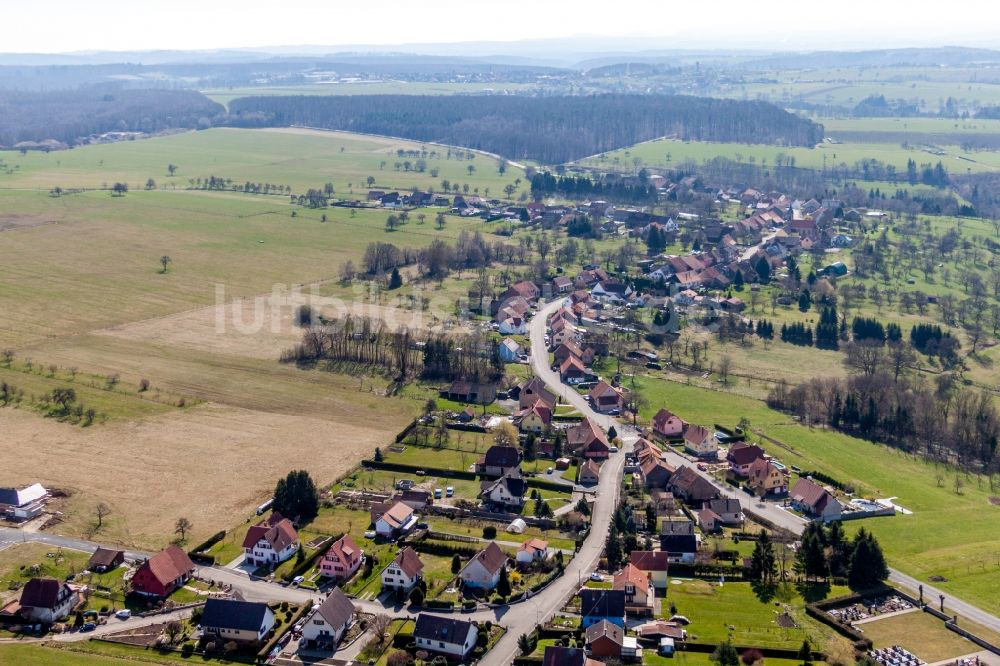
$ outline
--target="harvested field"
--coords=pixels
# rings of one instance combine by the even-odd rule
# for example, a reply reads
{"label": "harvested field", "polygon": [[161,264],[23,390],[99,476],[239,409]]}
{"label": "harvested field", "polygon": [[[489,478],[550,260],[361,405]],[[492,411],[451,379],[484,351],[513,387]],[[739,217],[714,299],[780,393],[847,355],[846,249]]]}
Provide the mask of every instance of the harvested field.
{"label": "harvested field", "polygon": [[281,353],[299,343],[303,332],[294,322],[297,307],[307,303],[327,319],[348,315],[365,316],[384,321],[392,329],[403,327],[411,329],[440,329],[444,317],[409,309],[356,300],[350,301],[327,297],[312,296],[308,291],[280,291],[252,298],[238,298],[227,303],[116,326],[93,332],[99,335],[206,352],[232,355],[275,361]]}
{"label": "harvested field", "polygon": [[26,215],[8,214],[0,214],[0,232],[22,229],[55,223],[55,220]]}
{"label": "harvested field", "polygon": [[347,471],[355,462],[391,437],[407,418],[397,409],[385,409],[378,419],[368,418],[354,422],[277,414],[216,405],[205,406],[135,422],[82,429],[41,418],[29,412],[9,409],[0,410],[0,425],[6,444],[5,462],[0,475],[0,485],[23,483],[26,478],[73,492],[65,504],[66,522],[54,529],[59,533],[85,534],[90,530],[97,502],[107,503],[113,510],[99,534],[99,539],[147,549],[159,548],[171,539],[176,519],[184,515],[195,525],[190,542],[239,522],[269,495],[277,479],[292,469],[306,468],[317,480],[330,481]]}

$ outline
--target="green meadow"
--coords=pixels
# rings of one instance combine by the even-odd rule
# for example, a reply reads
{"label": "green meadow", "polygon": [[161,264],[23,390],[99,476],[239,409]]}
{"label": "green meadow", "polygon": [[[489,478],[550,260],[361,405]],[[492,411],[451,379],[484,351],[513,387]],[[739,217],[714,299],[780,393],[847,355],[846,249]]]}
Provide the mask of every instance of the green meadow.
{"label": "green meadow", "polygon": [[[332,183],[338,198],[366,198],[368,176],[375,178],[372,189],[427,190],[442,191],[444,180],[465,185],[485,196],[488,187],[492,196],[503,196],[503,188],[525,174],[512,166],[501,177],[496,159],[473,153],[474,159],[447,158],[448,148],[409,141],[337,132],[290,129],[213,129],[50,152],[0,152],[0,188],[102,188],[124,181],[133,190],[143,189],[151,177],[160,188],[189,188],[193,179],[215,177],[229,178],[239,185],[247,181],[290,186],[295,194]],[[426,156],[427,170],[416,172],[416,156],[398,156],[397,150],[437,151],[437,157]],[[169,163],[179,167],[172,177],[167,170]],[[430,175],[437,168],[438,177]]]}
{"label": "green meadow", "polygon": [[[748,418],[752,428],[780,442],[782,446],[756,436],[763,448],[789,466],[826,473],[844,483],[853,484],[859,497],[896,498],[897,503],[914,514],[847,522],[848,532],[862,526],[873,531],[885,548],[890,565],[917,577],[941,576],[947,580],[934,584],[992,612],[1000,611],[1000,506],[991,505],[990,496],[1000,495],[1000,488],[990,491],[989,481],[983,477],[968,477],[947,466],[931,464],[913,455],[822,428],[805,427],[790,416],[768,408],[763,402],[730,393],[644,376],[636,379],[648,403],[640,415],[647,419],[664,406],[690,422],[711,426],[716,423],[733,427],[742,416]],[[954,478],[960,473],[962,488],[955,493]]]}

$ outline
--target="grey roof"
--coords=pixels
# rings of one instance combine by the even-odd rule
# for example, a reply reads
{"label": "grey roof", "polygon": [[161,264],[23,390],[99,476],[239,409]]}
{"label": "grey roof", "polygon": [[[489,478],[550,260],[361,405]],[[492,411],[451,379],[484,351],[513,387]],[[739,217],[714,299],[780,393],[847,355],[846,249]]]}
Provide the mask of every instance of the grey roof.
{"label": "grey roof", "polygon": [[586,616],[613,617],[625,617],[625,590],[589,589],[584,589],[580,591],[581,605],[581,615]]}
{"label": "grey roof", "polygon": [[419,613],[414,631],[414,637],[455,644],[463,644],[469,633],[470,628],[474,626],[470,621],[460,619]]}
{"label": "grey roof", "polygon": [[694,534],[694,523],[686,520],[682,521],[667,521],[664,521],[661,527],[661,535],[667,536],[665,535],[685,536]]}
{"label": "grey roof", "polygon": [[334,588],[326,599],[317,611],[330,626],[336,628],[346,626],[350,621],[354,613],[355,609],[350,599],[342,592],[340,588]]}
{"label": "grey roof", "polygon": [[584,666],[587,661],[586,652],[581,648],[572,648],[557,646],[546,646],[542,664],[545,666]]}
{"label": "grey roof", "polygon": [[206,602],[201,620],[201,626],[209,628],[223,628],[239,630],[258,631],[262,628],[268,609],[267,604],[256,602],[238,601],[226,599],[210,598]]}

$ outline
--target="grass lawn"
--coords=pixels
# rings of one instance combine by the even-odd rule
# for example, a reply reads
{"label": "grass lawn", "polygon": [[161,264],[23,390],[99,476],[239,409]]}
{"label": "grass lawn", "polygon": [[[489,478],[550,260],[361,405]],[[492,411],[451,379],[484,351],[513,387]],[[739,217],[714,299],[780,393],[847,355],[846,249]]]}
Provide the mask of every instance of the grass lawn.
{"label": "grass lawn", "polygon": [[897,616],[863,624],[857,627],[873,641],[875,649],[897,645],[908,650],[923,660],[930,663],[968,654],[980,650],[974,643],[945,628],[944,623],[926,612],[912,612]]}
{"label": "grass lawn", "polygon": [[[965,481],[962,495],[955,495],[952,482],[956,472],[947,466],[930,464],[917,457],[886,447],[822,428],[809,428],[793,421],[789,416],[768,408],[763,402],[720,391],[714,391],[665,380],[643,377],[638,380],[650,405],[641,412],[647,420],[661,407],[667,407],[690,422],[710,425],[718,422],[732,427],[744,415],[753,427],[785,444],[781,446],[764,439],[759,444],[786,464],[823,472],[841,481],[854,484],[859,495],[870,497],[896,497],[896,503],[913,511],[913,515],[852,521],[846,525],[849,534],[862,526],[874,532],[886,551],[889,564],[918,577],[941,575],[948,580],[935,584],[993,613],[1000,610],[1000,508],[990,505],[988,483],[971,478]],[[935,475],[942,474],[946,481],[939,486]],[[998,519],[987,518],[995,512]]]}
{"label": "grass lawn", "polygon": [[[687,628],[693,640],[704,642],[719,642],[729,637],[734,644],[767,647],[798,648],[807,637],[813,645],[823,645],[831,634],[827,628],[808,618],[803,611],[805,603],[793,586],[789,585],[778,593],[778,597],[766,603],[759,600],[748,583],[726,583],[721,587],[716,583],[698,580],[685,580],[680,584],[669,584],[662,612],[669,618],[671,604],[676,605],[677,613],[688,617],[692,622]],[[795,620],[797,627],[783,628],[776,623],[776,616],[787,610]],[[846,588],[834,588],[828,596],[846,593]]]}
{"label": "grass lawn", "polygon": [[[711,659],[710,653],[688,652],[676,652],[673,657],[664,657],[657,654],[652,650],[643,650],[643,663],[648,666],[709,666],[715,663]],[[801,662],[796,659],[790,659],[767,657],[761,661],[767,666],[801,666]]]}
{"label": "grass lawn", "polygon": [[198,655],[187,657],[175,652],[159,652],[155,650],[99,641],[88,641],[70,644],[18,645],[0,645],[0,665],[20,666],[22,664],[30,664],[34,666],[85,666],[109,664],[163,664],[169,666],[177,664],[195,664],[200,663],[216,665],[236,664],[237,662],[220,658],[208,658]]}
{"label": "grass lawn", "polygon": [[90,554],[74,550],[60,548],[39,543],[21,543],[12,546],[2,551],[0,558],[0,589],[7,589],[13,584],[22,585],[34,577],[53,578],[61,581],[69,574],[85,571]]}

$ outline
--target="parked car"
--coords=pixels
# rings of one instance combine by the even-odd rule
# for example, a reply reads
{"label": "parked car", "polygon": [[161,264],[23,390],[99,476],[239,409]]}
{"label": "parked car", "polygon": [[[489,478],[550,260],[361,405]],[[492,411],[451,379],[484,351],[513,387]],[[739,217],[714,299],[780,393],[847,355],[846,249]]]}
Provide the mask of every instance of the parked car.
{"label": "parked car", "polygon": [[662,366],[660,363],[654,362],[648,362],[645,367],[649,369],[658,370],[662,370]]}
{"label": "parked car", "polygon": [[592,581],[599,582],[603,582],[604,578],[601,574],[597,572],[594,572],[590,574],[590,580]]}
{"label": "parked car", "polygon": [[400,490],[411,490],[415,484],[413,480],[407,479],[402,479],[396,482],[396,488]]}
{"label": "parked car", "polygon": [[131,611],[128,609],[123,609],[118,611],[115,615],[118,619],[125,620],[131,618]]}
{"label": "parked car", "polygon": [[612,446],[608,448],[611,453],[616,453],[619,451],[619,447],[615,446]]}
{"label": "parked car", "polygon": [[454,488],[450,486],[449,485],[446,489],[446,496],[450,498],[454,496]]}
{"label": "parked car", "polygon": [[442,489],[440,488],[435,488],[434,491],[434,498],[437,499],[441,499],[442,497]]}
{"label": "parked car", "polygon": [[87,632],[95,630],[97,625],[93,622],[88,622],[83,624],[81,628],[81,632]]}
{"label": "parked car", "polygon": [[293,578],[292,583],[293,586],[297,586],[303,582],[304,580],[304,575],[300,575]]}
{"label": "parked car", "polygon": [[366,530],[364,533],[364,537],[369,539],[373,539],[376,538],[377,534],[375,530]]}
{"label": "parked car", "polygon": [[553,467],[548,467],[546,471],[546,474],[550,475],[552,474],[554,470]]}

